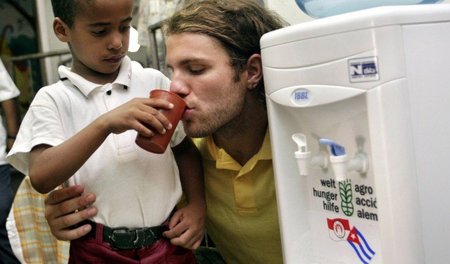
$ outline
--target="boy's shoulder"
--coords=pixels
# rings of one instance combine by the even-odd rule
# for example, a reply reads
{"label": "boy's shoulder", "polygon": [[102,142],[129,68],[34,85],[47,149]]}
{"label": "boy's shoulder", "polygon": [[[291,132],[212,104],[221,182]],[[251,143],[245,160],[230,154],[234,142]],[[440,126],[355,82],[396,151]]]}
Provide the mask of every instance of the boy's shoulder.
{"label": "boy's shoulder", "polygon": [[63,77],[55,82],[42,87],[37,91],[33,99],[33,101],[40,101],[57,100],[57,101],[63,98],[67,98],[73,96],[74,92],[75,94],[80,93],[78,89],[76,89],[74,85],[68,79]]}
{"label": "boy's shoulder", "polygon": [[56,90],[60,90],[65,86],[62,80],[59,80],[55,82],[47,85],[40,88],[37,93],[42,93],[51,91]]}

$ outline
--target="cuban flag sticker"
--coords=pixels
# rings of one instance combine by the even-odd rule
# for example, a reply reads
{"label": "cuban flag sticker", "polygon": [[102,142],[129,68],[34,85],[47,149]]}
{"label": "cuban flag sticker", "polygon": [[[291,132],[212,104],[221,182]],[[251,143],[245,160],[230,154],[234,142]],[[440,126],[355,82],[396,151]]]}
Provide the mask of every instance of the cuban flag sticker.
{"label": "cuban flag sticker", "polygon": [[354,225],[352,228],[348,219],[338,218],[332,218],[334,219],[327,218],[327,224],[330,238],[334,241],[338,242],[343,241],[347,241],[359,259],[363,264],[369,264],[375,255],[376,254],[369,244],[366,239],[363,235]]}
{"label": "cuban flag sticker", "polygon": [[361,261],[362,263],[366,264],[370,263],[371,259],[375,256],[375,253],[369,245],[368,243],[360,231],[355,227],[353,227],[347,239],[347,240]]}

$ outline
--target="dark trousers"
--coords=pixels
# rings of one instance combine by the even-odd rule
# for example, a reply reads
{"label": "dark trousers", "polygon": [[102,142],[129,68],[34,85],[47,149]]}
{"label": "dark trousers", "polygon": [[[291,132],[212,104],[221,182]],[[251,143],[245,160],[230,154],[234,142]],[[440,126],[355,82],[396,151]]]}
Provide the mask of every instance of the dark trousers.
{"label": "dark trousers", "polygon": [[20,263],[15,256],[11,248],[6,228],[6,222],[12,203],[13,199],[13,195],[10,182],[10,165],[0,165],[0,264],[20,264]]}

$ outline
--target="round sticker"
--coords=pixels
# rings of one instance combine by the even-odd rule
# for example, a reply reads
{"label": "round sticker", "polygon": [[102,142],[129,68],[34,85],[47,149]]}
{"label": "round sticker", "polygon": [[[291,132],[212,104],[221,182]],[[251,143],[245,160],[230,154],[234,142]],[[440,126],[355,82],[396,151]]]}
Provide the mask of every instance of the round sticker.
{"label": "round sticker", "polygon": [[297,89],[292,93],[291,98],[293,103],[297,105],[304,105],[308,104],[311,100],[311,93],[308,89],[302,88],[298,89]]}

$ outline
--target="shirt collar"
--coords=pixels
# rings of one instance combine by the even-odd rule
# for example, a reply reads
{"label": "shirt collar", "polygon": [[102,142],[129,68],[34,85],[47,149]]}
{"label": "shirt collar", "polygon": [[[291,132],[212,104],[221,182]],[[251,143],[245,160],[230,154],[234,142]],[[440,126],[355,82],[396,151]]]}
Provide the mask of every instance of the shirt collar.
{"label": "shirt collar", "polygon": [[[83,77],[76,73],[72,72],[70,68],[63,65],[58,68],[58,72],[61,79],[67,78],[71,83],[75,86],[87,97],[95,88],[103,86],[103,84],[99,84],[91,82],[87,80]],[[119,73],[117,77],[112,84],[117,84],[125,86],[130,88],[131,80],[131,70],[132,70],[130,57],[125,56],[120,66]]]}
{"label": "shirt collar", "polygon": [[258,160],[272,160],[272,156],[269,131],[267,128],[263,143],[259,151],[243,166],[242,166],[231,157],[225,150],[218,147],[214,142],[212,136],[209,136],[206,140],[208,151],[210,155],[216,162],[216,169],[228,169],[232,170],[241,171],[243,168],[245,171],[250,170],[255,166]]}

